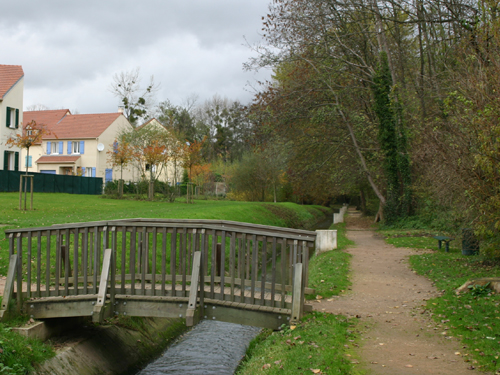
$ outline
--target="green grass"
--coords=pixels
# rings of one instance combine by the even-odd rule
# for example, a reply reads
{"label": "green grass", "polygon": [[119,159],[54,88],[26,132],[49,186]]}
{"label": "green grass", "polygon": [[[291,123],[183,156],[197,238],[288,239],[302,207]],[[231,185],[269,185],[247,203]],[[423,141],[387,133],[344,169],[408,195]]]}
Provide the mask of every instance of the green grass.
{"label": "green grass", "polygon": [[[297,227],[306,228],[315,223],[320,216],[324,214],[324,208],[319,206],[303,206],[291,203],[270,203],[242,202],[215,200],[195,200],[193,204],[189,204],[179,201],[174,203],[109,199],[100,196],[39,193],[35,194],[34,211],[19,211],[18,206],[18,193],[0,193],[0,225],[4,225],[3,230],[16,228],[41,227],[56,224],[130,218],[162,218],[185,219],[209,219],[228,220],[286,227]],[[0,275],[6,275],[8,266],[8,242],[5,237],[0,239]]]}
{"label": "green grass", "polygon": [[341,250],[354,243],[346,238],[345,231],[345,223],[333,225],[330,229],[337,229],[338,241],[338,249],[326,252],[313,257],[310,262],[309,281],[309,287],[315,289],[315,294],[306,296],[307,299],[315,299],[318,295],[324,298],[329,298],[335,295],[338,295],[346,290],[351,284],[348,275],[351,255]]}
{"label": "green grass", "polygon": [[21,336],[12,330],[12,326],[16,325],[17,321],[13,321],[8,324],[0,323],[0,374],[25,374],[32,370],[34,363],[40,363],[54,356],[54,352],[50,345],[43,343],[39,340],[31,339]]}
{"label": "green grass", "polygon": [[312,374],[314,370],[322,371],[315,373],[331,374],[335,373],[347,375],[356,373],[352,362],[357,363],[351,351],[356,345],[357,334],[355,322],[339,315],[327,314],[314,312],[305,316],[295,329],[286,328],[283,330],[274,332],[267,330],[253,341],[242,364],[236,374],[243,375],[260,373],[273,374]]}
{"label": "green grass", "polygon": [[385,236],[389,235],[387,242],[402,247],[435,249],[431,253],[412,255],[410,259],[410,265],[417,273],[426,277],[433,281],[442,294],[438,297],[427,301],[426,308],[431,311],[440,331],[446,332],[445,336],[452,336],[461,340],[463,344],[460,354],[475,367],[487,371],[500,371],[500,296],[495,294],[486,294],[466,292],[458,296],[454,291],[468,280],[483,277],[500,277],[500,265],[484,259],[479,256],[464,256],[456,246],[451,246],[449,254],[443,250],[437,251],[437,240],[425,237],[409,237],[408,234],[415,235],[414,231],[382,231]]}
{"label": "green grass", "polygon": [[[130,218],[164,218],[229,220],[269,225],[308,228],[318,220],[325,212],[324,207],[312,206],[303,206],[290,203],[265,204],[248,202],[197,200],[192,205],[180,201],[175,203],[106,199],[100,196],[35,193],[34,211],[19,211],[18,206],[18,193],[0,193],[0,225],[4,225],[3,230],[16,228],[39,227],[55,224]],[[51,348],[36,340],[29,340],[11,331],[10,327],[20,322],[15,321],[0,325],[0,374],[9,374],[26,373],[32,363],[40,362],[53,355]],[[6,275],[8,266],[8,241],[4,238],[0,238],[0,275]]]}
{"label": "green grass", "polygon": [[[313,374],[312,370],[317,370],[324,374],[331,374],[335,373],[347,375],[359,373],[354,364],[357,363],[352,350],[357,346],[357,337],[356,320],[348,320],[345,316],[315,312],[305,316],[293,331],[287,327],[283,331],[275,332],[266,330],[255,339],[251,343],[246,356],[236,374],[243,375],[259,373],[274,374]],[[325,298],[340,294],[349,287],[350,283],[348,278],[350,255],[341,250],[354,243],[345,237],[345,224],[338,224],[330,228],[338,230],[338,245],[339,249],[326,252],[312,258],[309,267],[309,287],[315,288],[316,293],[308,298],[315,298],[318,294]]]}

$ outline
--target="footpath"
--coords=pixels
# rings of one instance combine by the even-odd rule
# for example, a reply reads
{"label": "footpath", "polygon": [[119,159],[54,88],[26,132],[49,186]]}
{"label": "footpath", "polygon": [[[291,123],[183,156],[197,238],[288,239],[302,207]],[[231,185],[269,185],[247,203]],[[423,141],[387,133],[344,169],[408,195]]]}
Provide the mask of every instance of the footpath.
{"label": "footpath", "polygon": [[351,275],[352,287],[345,295],[314,304],[315,310],[355,317],[360,320],[361,344],[357,351],[360,366],[370,374],[392,375],[411,374],[469,375],[474,372],[470,362],[465,362],[460,353],[465,351],[458,339],[449,336],[442,326],[434,321],[425,307],[426,300],[439,295],[439,293],[429,280],[414,273],[408,266],[409,255],[424,251],[405,248],[397,248],[384,242],[370,227],[371,222],[351,211],[347,217],[347,237],[355,242],[355,246],[346,250],[351,254]]}

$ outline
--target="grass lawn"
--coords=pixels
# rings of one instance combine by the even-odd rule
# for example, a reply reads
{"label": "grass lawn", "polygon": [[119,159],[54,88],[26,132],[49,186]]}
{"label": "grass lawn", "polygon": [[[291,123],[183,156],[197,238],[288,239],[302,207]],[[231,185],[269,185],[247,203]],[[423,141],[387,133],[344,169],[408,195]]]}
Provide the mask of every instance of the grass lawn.
{"label": "grass lawn", "polygon": [[[306,228],[322,218],[329,209],[319,206],[303,206],[290,203],[272,203],[244,202],[213,200],[195,200],[193,204],[177,201],[173,203],[164,202],[108,199],[101,196],[40,193],[35,194],[34,211],[19,211],[18,206],[18,193],[0,193],[0,224],[3,230],[15,228],[40,227],[56,224],[130,218],[162,218],[185,219],[212,219],[227,220],[285,227]],[[0,239],[0,275],[6,275],[8,266],[8,241],[3,235]]]}
{"label": "grass lawn", "polygon": [[[307,228],[322,219],[331,210],[318,206],[303,206],[290,203],[268,203],[240,202],[220,200],[195,200],[192,205],[178,200],[176,203],[107,199],[100,196],[36,193],[34,199],[35,211],[19,211],[18,193],[0,193],[0,223],[2,230],[15,228],[40,227],[55,224],[130,218],[168,218],[191,219],[218,219],[278,226]],[[52,348],[36,340],[29,340],[11,331],[11,327],[19,324],[20,320],[0,324],[0,374],[24,374],[31,368],[31,364],[42,361],[53,354]],[[8,241],[1,235],[0,240],[0,275],[6,275],[8,266]]]}
{"label": "grass lawn", "polygon": [[448,254],[444,250],[437,251],[437,240],[421,236],[423,232],[416,238],[414,232],[402,231],[380,231],[389,238],[386,240],[396,246],[405,247],[434,249],[429,253],[411,256],[410,261],[411,267],[419,274],[431,279],[441,292],[441,296],[427,301],[427,308],[431,311],[440,329],[448,336],[458,337],[463,342],[463,348],[458,355],[465,356],[474,368],[500,373],[500,295],[490,293],[487,289],[476,287],[467,292],[457,295],[455,290],[469,280],[482,277],[500,277],[500,263],[485,259],[481,255],[473,256],[464,256],[457,246],[461,243],[456,241],[455,246],[451,246]]}
{"label": "grass lawn", "polygon": [[[286,327],[281,331],[264,330],[250,345],[247,355],[237,372],[238,375],[249,375],[257,373],[276,374],[326,374],[335,373],[348,375],[358,373],[354,366],[357,361],[354,356],[353,349],[357,347],[358,331],[356,327],[357,320],[338,315],[316,312],[306,315],[296,327]],[[341,250],[352,243],[345,237],[345,224],[337,224],[331,228],[338,230],[338,245],[339,249],[326,252],[312,258],[310,263],[309,286],[316,289],[316,293],[311,298],[321,297],[326,298],[337,295],[346,290],[350,283],[348,276],[350,255]]]}

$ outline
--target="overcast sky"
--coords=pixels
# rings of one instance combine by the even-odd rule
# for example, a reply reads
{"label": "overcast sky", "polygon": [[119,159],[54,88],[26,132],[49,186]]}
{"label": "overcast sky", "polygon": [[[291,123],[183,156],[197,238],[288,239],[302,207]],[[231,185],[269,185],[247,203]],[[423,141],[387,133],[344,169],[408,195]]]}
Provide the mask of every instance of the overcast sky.
{"label": "overcast sky", "polygon": [[80,113],[100,113],[116,111],[120,102],[109,90],[114,74],[139,67],[144,87],[152,74],[161,87],[156,97],[160,101],[167,99],[178,106],[190,95],[197,94],[201,103],[215,94],[247,104],[251,99],[255,81],[269,78],[270,71],[248,72],[243,69],[243,65],[253,53],[246,45],[247,41],[252,44],[260,40],[262,20],[270,0],[89,0],[82,1],[63,0],[17,0],[2,3],[0,15],[0,64],[22,65],[24,72],[24,107],[41,103],[51,109],[69,108]]}

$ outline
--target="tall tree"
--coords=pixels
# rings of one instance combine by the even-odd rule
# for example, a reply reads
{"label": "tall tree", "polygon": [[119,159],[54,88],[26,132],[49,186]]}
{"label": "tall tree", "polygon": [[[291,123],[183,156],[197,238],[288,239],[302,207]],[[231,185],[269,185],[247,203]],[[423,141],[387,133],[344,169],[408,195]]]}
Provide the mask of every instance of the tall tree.
{"label": "tall tree", "polygon": [[159,88],[159,85],[154,83],[154,77],[150,76],[149,84],[145,87],[141,86],[140,68],[135,69],[118,73],[113,76],[113,81],[110,86],[110,90],[120,101],[120,103],[123,107],[125,116],[134,127],[140,122],[144,122],[149,118],[155,103],[154,102],[155,94]]}

